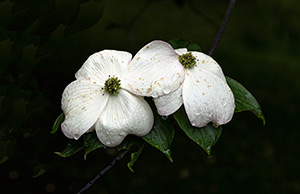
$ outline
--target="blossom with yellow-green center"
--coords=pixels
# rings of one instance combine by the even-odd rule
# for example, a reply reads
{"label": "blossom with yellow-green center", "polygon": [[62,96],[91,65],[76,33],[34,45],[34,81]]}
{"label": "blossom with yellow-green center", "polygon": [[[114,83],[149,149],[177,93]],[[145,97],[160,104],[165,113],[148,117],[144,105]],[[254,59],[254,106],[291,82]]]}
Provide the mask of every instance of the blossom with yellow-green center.
{"label": "blossom with yellow-green center", "polygon": [[140,136],[146,135],[152,128],[154,120],[152,111],[150,107],[143,97],[144,96],[158,97],[176,90],[180,85],[184,78],[183,68],[178,61],[178,57],[173,49],[168,43],[161,41],[153,41],[145,46],[137,53],[133,59],[131,54],[123,51],[109,50],[104,50],[91,55],[75,75],[76,80],[69,84],[64,91],[62,97],[62,109],[65,115],[65,120],[61,125],[63,133],[69,138],[74,139],[79,139],[84,133],[95,130],[100,141],[105,145],[111,147],[119,145],[125,137],[129,134]]}
{"label": "blossom with yellow-green center", "polygon": [[194,51],[190,52],[185,48],[175,50],[178,55],[181,66],[184,66],[185,78],[182,84],[178,89],[171,93],[154,99],[159,114],[163,116],[167,116],[177,111],[183,104],[188,117],[192,125],[196,127],[203,127],[212,122],[216,126],[228,123],[232,118],[234,113],[235,105],[233,93],[227,84],[226,80],[221,68],[216,61],[209,56],[203,53]]}

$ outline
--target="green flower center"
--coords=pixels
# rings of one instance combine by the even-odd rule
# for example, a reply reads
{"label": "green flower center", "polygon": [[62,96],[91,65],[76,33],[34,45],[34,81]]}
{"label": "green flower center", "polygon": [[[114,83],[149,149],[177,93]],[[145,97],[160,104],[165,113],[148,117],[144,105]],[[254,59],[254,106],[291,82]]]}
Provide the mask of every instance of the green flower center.
{"label": "green flower center", "polygon": [[190,53],[192,52],[189,52],[185,54],[179,56],[179,59],[180,63],[184,66],[182,67],[189,68],[193,67],[196,63],[196,58]]}
{"label": "green flower center", "polygon": [[118,77],[114,77],[114,76],[106,80],[104,88],[106,92],[107,91],[110,94],[115,95],[119,93],[119,89],[121,89],[120,79],[119,81]]}

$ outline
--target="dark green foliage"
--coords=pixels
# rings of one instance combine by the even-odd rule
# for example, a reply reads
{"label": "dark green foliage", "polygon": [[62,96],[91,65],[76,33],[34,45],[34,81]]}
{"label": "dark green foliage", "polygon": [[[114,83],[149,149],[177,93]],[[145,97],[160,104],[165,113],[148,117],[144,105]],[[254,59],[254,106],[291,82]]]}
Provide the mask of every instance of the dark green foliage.
{"label": "dark green foliage", "polygon": [[199,51],[199,52],[201,51],[201,47],[197,44],[191,41],[186,41],[182,39],[175,39],[167,41],[172,45],[174,49],[185,48],[189,49],[187,50],[190,51]]}
{"label": "dark green foliage", "polygon": [[131,149],[133,147],[137,148],[137,151],[133,152],[131,155],[131,159],[129,163],[127,165],[129,169],[133,172],[134,172],[133,168],[132,167],[140,155],[142,151],[144,146],[144,142],[141,139],[134,136],[127,136],[123,141],[117,148],[119,150],[127,149]]}
{"label": "dark green foliage", "polygon": [[61,123],[64,121],[65,117],[63,113],[61,113],[55,121],[51,131],[52,135],[54,133],[59,129],[60,129]]}
{"label": "dark green foliage", "polygon": [[248,111],[250,111],[263,121],[263,124],[265,124],[265,119],[260,106],[253,95],[244,87],[239,83],[231,78],[227,77],[226,78],[227,82],[231,89],[232,89],[235,99],[236,109],[235,107],[235,112]]}
{"label": "dark green foliage", "polygon": [[87,155],[88,154],[93,151],[99,148],[105,147],[104,146],[99,140],[96,134],[94,133],[89,133],[84,135],[84,144],[85,150],[84,159],[86,159]]}
{"label": "dark green foliage", "polygon": [[69,157],[73,155],[84,148],[84,145],[82,141],[73,140],[69,140],[67,147],[61,152],[56,152],[54,153],[62,157]]}
{"label": "dark green foliage", "polygon": [[155,117],[153,129],[150,132],[150,133],[143,137],[145,141],[153,146],[158,149],[167,156],[170,161],[172,162],[173,160],[171,156],[171,145],[174,137],[175,131],[175,129],[170,120],[159,115],[158,114],[156,110],[154,108],[154,117]]}
{"label": "dark green foliage", "polygon": [[207,125],[206,127],[200,128],[199,128],[192,126],[187,116],[183,107],[181,107],[174,115],[175,118],[181,128],[186,134],[187,136],[201,146],[206,152],[209,156],[211,154],[212,148],[216,143],[221,135],[222,129],[221,127],[216,128],[211,124]]}

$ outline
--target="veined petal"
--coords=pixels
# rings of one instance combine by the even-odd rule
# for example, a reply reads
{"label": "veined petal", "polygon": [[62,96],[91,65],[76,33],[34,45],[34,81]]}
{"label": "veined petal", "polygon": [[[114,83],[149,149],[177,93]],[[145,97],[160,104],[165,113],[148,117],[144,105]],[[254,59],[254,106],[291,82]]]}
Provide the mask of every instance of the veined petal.
{"label": "veined petal", "polygon": [[75,76],[77,79],[82,80],[90,80],[97,83],[104,84],[105,82],[108,78],[108,76],[113,76],[120,77],[122,73],[122,71],[126,68],[130,61],[132,57],[133,56],[129,53],[124,51],[108,50],[105,50],[95,53],[88,58],[83,65],[77,72]]}
{"label": "veined petal", "polygon": [[87,80],[76,80],[69,84],[64,91],[63,94],[61,103],[62,109],[65,115],[65,120],[61,125],[63,133],[69,138],[77,139],[83,134],[89,130],[95,123],[99,117],[105,106],[107,102],[108,96],[99,85]]}
{"label": "veined petal", "polygon": [[182,86],[184,85],[181,85],[178,89],[174,91],[169,94],[163,96],[157,97],[159,98],[154,98],[154,100],[158,113],[163,116],[167,116],[172,114],[178,110],[181,106],[183,102],[182,95]]}
{"label": "veined petal", "polygon": [[157,41],[153,41],[145,46],[138,52],[130,63],[122,78],[123,88],[137,95],[145,96],[149,96],[156,97],[167,94],[175,90],[181,85],[184,78],[184,71],[183,67],[180,63],[177,55],[171,45],[163,41]]}
{"label": "veined petal", "polygon": [[145,100],[141,97],[136,96],[131,94],[125,90],[121,89],[119,94],[115,95],[110,95],[105,109],[102,113],[99,119],[96,123],[95,127],[97,135],[101,142],[105,145],[110,147],[114,147],[120,144],[127,135],[131,134],[139,136],[143,136],[147,134],[152,128],[154,120],[152,111],[150,107]]}
{"label": "veined petal", "polygon": [[201,127],[206,126],[210,122],[220,125],[225,124],[230,121],[234,113],[235,106],[233,94],[227,83],[215,75],[207,71],[196,68],[192,68],[187,70],[187,74],[184,82],[183,89],[183,101],[185,108],[187,114],[192,125],[197,127]]}
{"label": "veined petal", "polygon": [[[210,56],[200,52],[195,51],[191,51],[192,55],[196,58],[196,65],[192,68],[196,68],[208,71],[209,72],[214,74],[224,81],[226,81],[225,77],[221,68],[215,60],[211,57]],[[178,55],[182,55],[188,53],[186,52],[190,52],[185,48],[179,48],[181,49],[176,49],[175,51]]]}
{"label": "veined petal", "polygon": [[196,57],[196,64],[194,67],[195,69],[199,69],[204,70],[211,73],[215,75],[222,80],[226,82],[226,81],[225,77],[221,68],[215,60],[211,57],[210,56],[200,52],[192,51],[191,52],[194,57]]}

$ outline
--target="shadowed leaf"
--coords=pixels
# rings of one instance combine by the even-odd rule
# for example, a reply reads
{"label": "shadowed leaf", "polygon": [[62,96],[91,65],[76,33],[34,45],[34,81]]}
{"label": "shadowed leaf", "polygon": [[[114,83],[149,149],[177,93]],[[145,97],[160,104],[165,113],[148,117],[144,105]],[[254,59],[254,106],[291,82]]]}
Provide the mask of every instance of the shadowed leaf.
{"label": "shadowed leaf", "polygon": [[226,77],[227,82],[231,89],[234,95],[235,99],[236,109],[235,107],[235,112],[248,111],[250,111],[259,118],[262,119],[263,123],[264,126],[265,124],[265,119],[260,106],[253,95],[244,87],[239,83],[233,79],[232,78]]}
{"label": "shadowed leaf", "polygon": [[171,155],[171,143],[172,143],[175,132],[175,130],[173,126],[169,120],[167,119],[163,119],[159,114],[158,116],[157,111],[154,111],[155,119],[153,129],[145,136],[143,138],[146,142],[155,147],[165,154],[171,162],[173,161]]}
{"label": "shadowed leaf", "polygon": [[60,127],[62,122],[64,121],[65,117],[63,113],[61,113],[56,120],[54,124],[50,133],[54,134]]}
{"label": "shadowed leaf", "polygon": [[105,147],[104,146],[99,140],[96,134],[94,133],[89,133],[84,135],[84,143],[85,151],[84,158],[86,161],[87,154],[88,154],[93,151],[99,148]]}
{"label": "shadowed leaf", "polygon": [[64,151],[60,152],[56,152],[54,153],[62,157],[69,157],[76,153],[82,149],[84,148],[82,141],[78,140],[70,140],[67,146]]}
{"label": "shadowed leaf", "polygon": [[129,149],[133,146],[137,147],[138,150],[137,151],[132,153],[131,156],[131,160],[127,165],[129,169],[133,172],[134,172],[133,168],[132,167],[137,160],[141,153],[144,146],[144,142],[140,138],[133,136],[127,136],[123,142],[116,148],[119,150],[125,149]]}
{"label": "shadowed leaf", "polygon": [[199,128],[192,126],[185,112],[184,107],[181,107],[174,115],[175,118],[181,128],[186,134],[187,136],[201,146],[206,152],[209,156],[211,153],[212,147],[215,145],[221,135],[222,129],[220,126],[216,128],[211,124],[209,124],[205,127]]}

